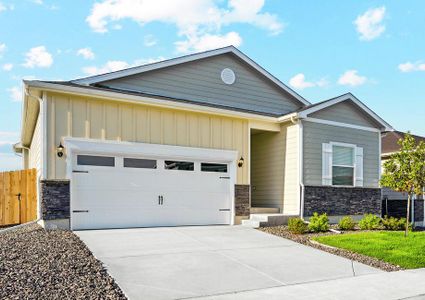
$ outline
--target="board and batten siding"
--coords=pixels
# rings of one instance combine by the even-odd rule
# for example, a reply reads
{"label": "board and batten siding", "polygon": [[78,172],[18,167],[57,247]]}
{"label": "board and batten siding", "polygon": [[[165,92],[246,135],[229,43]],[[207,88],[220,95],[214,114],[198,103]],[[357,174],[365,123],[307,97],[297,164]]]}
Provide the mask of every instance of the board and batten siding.
{"label": "board and batten siding", "polygon": [[34,131],[31,143],[29,148],[28,155],[28,166],[25,166],[26,168],[31,169],[36,169],[37,171],[37,178],[41,173],[41,145],[42,141],[41,136],[41,125],[40,116],[37,120]]}
{"label": "board and batten siding", "polygon": [[274,207],[279,208],[281,212],[287,215],[295,215],[299,213],[299,136],[299,124],[286,123],[281,125],[281,132],[267,132],[255,134],[251,136],[251,183],[252,189],[251,202],[252,206],[261,207]]}
{"label": "board and batten siding", "polygon": [[282,126],[282,130],[286,131],[285,135],[286,139],[285,145],[286,149],[284,155],[285,159],[284,170],[284,194],[283,213],[286,215],[298,215],[300,212],[300,142],[300,125],[289,123],[288,125]]}
{"label": "board and batten siding", "polygon": [[[135,91],[204,103],[219,105],[247,110],[280,115],[295,111],[304,105],[291,95],[279,88],[251,67],[232,54],[225,54],[148,72],[103,82],[99,85],[119,89]],[[236,79],[234,84],[228,85],[221,80],[221,73],[224,68],[231,68],[235,73]]]}
{"label": "board and batten siding", "polygon": [[380,163],[379,150],[379,145],[380,133],[369,131],[336,126],[305,121],[303,121],[303,180],[305,185],[309,185],[318,186],[322,185],[322,143],[337,142],[353,144],[363,148],[363,186],[375,188],[379,187],[379,167]]}
{"label": "board and batten siding", "polygon": [[[249,142],[248,121],[240,119],[174,110],[162,109],[140,104],[130,104],[93,98],[86,98],[55,93],[48,93],[47,98],[48,103],[47,107],[48,113],[47,123],[48,179],[64,179],[66,175],[66,164],[64,158],[57,158],[56,149],[63,137],[70,137],[135,142],[218,149],[237,150],[239,156],[248,157],[249,153],[248,148]],[[237,169],[237,184],[249,184],[248,168],[249,161],[245,159],[244,167]]]}
{"label": "board and batten siding", "polygon": [[309,117],[327,120],[345,123],[351,124],[368,127],[377,127],[377,123],[370,118],[362,111],[350,100],[347,100],[331,106],[313,113],[309,115]]}
{"label": "board and batten siding", "polygon": [[264,132],[255,134],[251,136],[251,205],[254,207],[269,207],[278,208],[283,211],[284,165],[284,158],[286,139],[286,130],[279,132]]}

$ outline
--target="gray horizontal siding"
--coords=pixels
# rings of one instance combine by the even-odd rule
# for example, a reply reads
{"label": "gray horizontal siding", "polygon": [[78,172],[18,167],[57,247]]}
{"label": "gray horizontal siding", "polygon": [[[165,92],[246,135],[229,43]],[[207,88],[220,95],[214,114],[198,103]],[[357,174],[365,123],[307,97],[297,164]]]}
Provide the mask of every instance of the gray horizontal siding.
{"label": "gray horizontal siding", "polygon": [[368,127],[375,127],[379,128],[379,125],[369,117],[366,113],[361,110],[350,100],[346,100],[337,104],[311,114],[310,117],[339,122],[346,123]]}
{"label": "gray horizontal siding", "polygon": [[379,133],[362,130],[333,126],[305,121],[303,123],[303,176],[305,185],[322,185],[322,143],[338,142],[354,144],[363,148],[363,167],[364,187],[379,187],[379,166],[380,162],[379,153]]}
{"label": "gray horizontal siding", "polygon": [[[103,82],[102,85],[114,88],[137,91],[170,97],[226,106],[272,114],[285,114],[293,111],[303,106],[295,98],[276,86],[263,76],[231,54],[226,54],[209,58],[139,74],[109,81]],[[231,85],[224,84],[221,80],[220,73],[225,68],[231,68],[236,73],[236,82]]]}

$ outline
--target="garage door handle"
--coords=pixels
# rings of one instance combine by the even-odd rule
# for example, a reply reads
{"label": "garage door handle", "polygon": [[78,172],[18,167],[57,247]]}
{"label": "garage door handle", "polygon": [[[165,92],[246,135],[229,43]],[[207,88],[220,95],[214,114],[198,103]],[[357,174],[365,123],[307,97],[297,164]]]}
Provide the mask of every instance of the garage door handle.
{"label": "garage door handle", "polygon": [[87,213],[90,211],[88,210],[74,210],[71,212],[76,213]]}
{"label": "garage door handle", "polygon": [[76,173],[90,173],[88,171],[78,170],[74,170],[71,172]]}
{"label": "garage door handle", "polygon": [[163,196],[159,195],[161,196],[158,196],[158,205],[163,205]]}

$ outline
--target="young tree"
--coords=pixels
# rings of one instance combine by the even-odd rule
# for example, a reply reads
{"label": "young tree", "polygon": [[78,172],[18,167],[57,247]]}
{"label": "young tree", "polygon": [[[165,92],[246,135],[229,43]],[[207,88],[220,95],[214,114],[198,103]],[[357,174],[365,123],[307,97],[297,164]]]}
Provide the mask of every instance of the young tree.
{"label": "young tree", "polygon": [[408,234],[411,200],[413,195],[423,195],[425,186],[425,143],[422,141],[416,144],[415,140],[409,133],[405,133],[404,139],[400,139],[398,143],[401,147],[400,151],[391,155],[390,159],[384,163],[384,172],[381,178],[381,185],[388,187],[398,192],[404,192],[408,193],[406,222],[405,233],[405,238]]}

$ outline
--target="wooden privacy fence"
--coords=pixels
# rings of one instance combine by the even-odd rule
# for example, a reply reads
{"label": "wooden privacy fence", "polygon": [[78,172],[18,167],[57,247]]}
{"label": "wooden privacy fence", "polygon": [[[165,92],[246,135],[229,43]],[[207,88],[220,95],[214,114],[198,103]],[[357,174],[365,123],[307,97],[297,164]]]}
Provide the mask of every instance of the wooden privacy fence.
{"label": "wooden privacy fence", "polygon": [[4,172],[0,173],[0,226],[10,225],[24,223],[37,219],[37,199],[36,176],[36,169],[29,169],[20,171]]}

